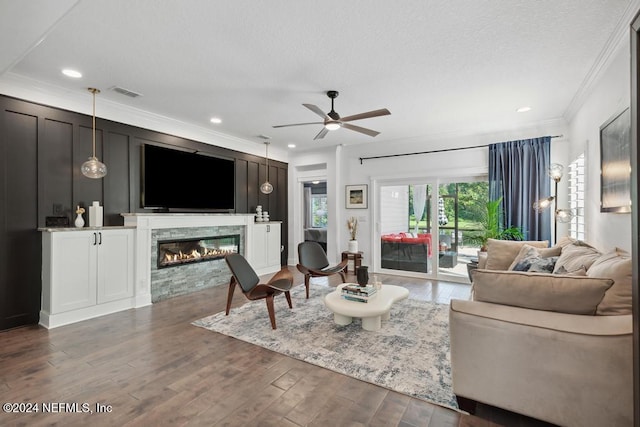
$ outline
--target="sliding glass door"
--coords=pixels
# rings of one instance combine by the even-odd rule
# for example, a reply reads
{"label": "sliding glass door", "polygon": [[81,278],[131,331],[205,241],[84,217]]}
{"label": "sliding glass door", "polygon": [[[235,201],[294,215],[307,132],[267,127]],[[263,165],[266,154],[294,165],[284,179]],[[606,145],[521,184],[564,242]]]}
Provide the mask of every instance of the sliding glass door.
{"label": "sliding glass door", "polygon": [[378,186],[379,214],[378,213],[379,265],[381,271],[392,274],[396,272],[416,276],[430,277],[462,282],[468,282],[468,264],[476,260],[479,247],[486,202],[488,198],[488,182],[474,177],[465,179],[459,178],[448,180],[382,184]]}
{"label": "sliding glass door", "polygon": [[380,265],[382,269],[389,270],[431,274],[433,270],[433,252],[431,198],[434,186],[427,183],[420,183],[416,184],[380,186]]}
{"label": "sliding glass door", "polygon": [[475,181],[467,182],[459,179],[454,181],[440,184],[438,188],[439,212],[439,231],[438,235],[439,255],[439,275],[446,275],[454,278],[464,279],[468,278],[468,264],[477,260],[477,254],[480,248],[480,236],[482,232],[486,209],[486,202],[488,198],[488,181]]}

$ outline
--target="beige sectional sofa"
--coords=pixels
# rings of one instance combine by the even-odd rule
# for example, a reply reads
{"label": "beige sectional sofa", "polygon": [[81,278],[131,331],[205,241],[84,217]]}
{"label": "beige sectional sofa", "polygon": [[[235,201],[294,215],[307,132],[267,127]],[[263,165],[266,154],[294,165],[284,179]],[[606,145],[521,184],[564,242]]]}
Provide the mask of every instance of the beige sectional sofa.
{"label": "beige sectional sofa", "polygon": [[633,418],[631,280],[631,256],[626,252],[616,249],[604,253],[584,243],[565,238],[554,247],[547,249],[547,242],[525,242],[489,241],[486,259],[480,259],[479,269],[473,272],[472,300],[452,300],[450,307],[451,361],[454,392],[463,410],[473,411],[476,401],[564,426],[631,426]]}

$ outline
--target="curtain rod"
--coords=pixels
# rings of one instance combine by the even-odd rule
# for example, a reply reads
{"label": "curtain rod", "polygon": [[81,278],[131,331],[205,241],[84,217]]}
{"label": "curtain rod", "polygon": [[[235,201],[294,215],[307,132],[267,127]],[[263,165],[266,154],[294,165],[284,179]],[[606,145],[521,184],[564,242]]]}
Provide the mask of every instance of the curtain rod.
{"label": "curtain rod", "polygon": [[[454,148],[435,150],[409,153],[395,154],[377,156],[363,157],[359,158],[361,166],[365,160],[396,157],[409,156],[415,155],[437,153],[444,152],[455,151],[487,147],[491,144],[486,144],[484,145]],[[549,137],[554,138],[564,137],[561,133],[560,135],[555,135]]]}

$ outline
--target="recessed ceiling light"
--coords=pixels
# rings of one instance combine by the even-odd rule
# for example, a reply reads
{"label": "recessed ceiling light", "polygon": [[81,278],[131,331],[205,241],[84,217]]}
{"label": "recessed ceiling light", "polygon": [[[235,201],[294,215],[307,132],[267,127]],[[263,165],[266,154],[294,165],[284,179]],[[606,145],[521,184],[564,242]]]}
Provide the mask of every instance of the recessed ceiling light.
{"label": "recessed ceiling light", "polygon": [[83,75],[79,72],[75,70],[71,69],[63,69],[62,72],[65,75],[69,77],[76,78],[81,78],[82,76]]}
{"label": "recessed ceiling light", "polygon": [[297,145],[290,143],[292,144],[288,144],[288,148],[295,148],[296,146]]}
{"label": "recessed ceiling light", "polygon": [[215,124],[219,124],[223,121],[221,119],[217,117],[214,117],[210,119],[210,122]]}
{"label": "recessed ceiling light", "polygon": [[527,106],[525,106],[517,109],[516,112],[520,113],[527,112],[531,110],[531,107]]}

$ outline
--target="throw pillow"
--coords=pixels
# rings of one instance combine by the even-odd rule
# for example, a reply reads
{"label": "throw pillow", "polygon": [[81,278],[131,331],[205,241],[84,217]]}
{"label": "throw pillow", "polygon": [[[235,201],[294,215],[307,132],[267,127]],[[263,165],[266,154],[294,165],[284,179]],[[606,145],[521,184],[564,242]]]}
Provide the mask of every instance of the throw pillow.
{"label": "throw pillow", "polygon": [[473,296],[474,300],[533,309],[573,314],[594,315],[606,292],[614,284],[612,279],[553,275],[527,272],[475,270],[472,274],[473,278]]}
{"label": "throw pillow", "polygon": [[537,248],[527,244],[523,245],[518,254],[508,269],[512,271],[531,271],[552,273],[558,256],[561,254],[561,247],[541,248]]}
{"label": "throw pillow", "polygon": [[578,270],[583,267],[588,271],[591,266],[601,255],[599,251],[591,246],[581,241],[577,241],[562,248],[561,254],[557,261],[553,272],[557,274],[562,271],[571,272]]}
{"label": "throw pillow", "polygon": [[487,260],[485,268],[491,270],[507,270],[518,254],[523,245],[527,244],[528,245],[539,248],[548,248],[548,241],[512,241],[504,240],[488,239],[487,244]]}
{"label": "throw pillow", "polygon": [[597,310],[597,314],[602,315],[620,315],[632,313],[632,259],[629,253],[620,249],[616,249],[608,253],[604,254],[593,263],[587,272],[589,277],[606,277],[614,280],[614,284],[606,293],[602,301],[598,306]]}
{"label": "throw pillow", "polygon": [[565,275],[576,276],[587,276],[587,272],[586,268],[583,266],[578,269],[570,272],[565,269],[564,267],[559,267],[561,268],[553,274]]}
{"label": "throw pillow", "polygon": [[577,240],[571,237],[567,236],[562,236],[554,246],[555,247],[559,247],[560,249],[570,244],[577,242]]}

